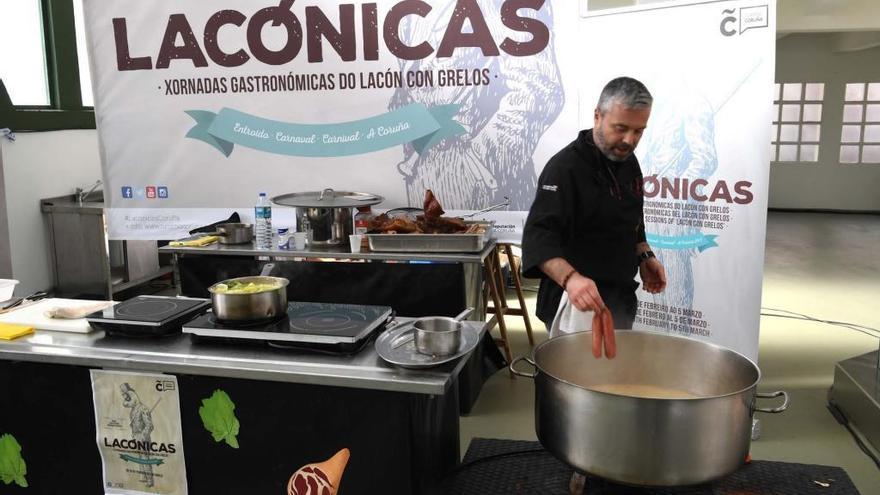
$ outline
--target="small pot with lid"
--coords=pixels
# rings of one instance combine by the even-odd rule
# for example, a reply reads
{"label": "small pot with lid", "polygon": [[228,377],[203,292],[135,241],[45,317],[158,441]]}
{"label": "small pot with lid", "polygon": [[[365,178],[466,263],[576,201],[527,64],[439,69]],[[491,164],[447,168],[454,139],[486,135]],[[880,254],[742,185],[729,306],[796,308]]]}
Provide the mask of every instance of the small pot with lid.
{"label": "small pot with lid", "polygon": [[294,207],[297,221],[297,231],[311,233],[310,241],[313,246],[332,246],[343,245],[349,243],[349,237],[353,232],[352,209],[356,207],[374,205],[384,201],[383,197],[367,193],[344,191],[336,191],[330,188],[319,191],[292,193],[273,197],[272,202],[279,205]]}

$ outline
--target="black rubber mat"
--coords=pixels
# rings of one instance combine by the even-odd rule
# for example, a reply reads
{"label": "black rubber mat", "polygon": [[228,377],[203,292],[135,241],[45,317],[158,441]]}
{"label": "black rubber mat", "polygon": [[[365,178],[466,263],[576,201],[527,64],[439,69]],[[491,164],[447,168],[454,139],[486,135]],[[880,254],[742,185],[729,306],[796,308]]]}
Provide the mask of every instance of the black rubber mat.
{"label": "black rubber mat", "polygon": [[[461,495],[568,494],[570,481],[573,470],[542,449],[538,442],[474,438],[459,468],[447,481],[444,492]],[[598,478],[588,477],[584,495],[622,494],[695,495],[858,495],[859,493],[844,470],[838,467],[757,460],[752,462],[724,479],[705,485],[671,488],[638,488],[614,484]]]}

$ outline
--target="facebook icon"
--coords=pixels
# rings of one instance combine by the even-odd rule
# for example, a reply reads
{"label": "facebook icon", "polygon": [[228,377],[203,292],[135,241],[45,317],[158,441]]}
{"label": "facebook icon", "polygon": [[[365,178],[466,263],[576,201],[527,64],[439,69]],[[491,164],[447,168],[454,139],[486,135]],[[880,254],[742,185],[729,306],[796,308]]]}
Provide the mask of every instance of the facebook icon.
{"label": "facebook icon", "polygon": [[133,197],[133,190],[131,186],[124,186],[120,189],[122,189],[122,197],[126,199],[132,199]]}
{"label": "facebook icon", "polygon": [[165,199],[169,198],[168,197],[168,190],[167,186],[161,186],[157,187],[157,194],[158,198]]}

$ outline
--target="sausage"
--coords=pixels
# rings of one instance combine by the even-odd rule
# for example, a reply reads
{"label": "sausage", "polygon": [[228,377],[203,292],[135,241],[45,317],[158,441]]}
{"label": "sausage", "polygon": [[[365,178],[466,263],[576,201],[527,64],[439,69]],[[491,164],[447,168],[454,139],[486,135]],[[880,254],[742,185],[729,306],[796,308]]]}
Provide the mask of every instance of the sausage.
{"label": "sausage", "polygon": [[612,315],[610,311],[606,309],[602,314],[604,323],[603,333],[605,354],[607,358],[611,359],[616,356],[616,345],[614,324]]}
{"label": "sausage", "polygon": [[592,320],[592,352],[595,358],[601,358],[602,354],[602,345],[604,321],[603,320],[602,315],[599,311],[595,311]]}

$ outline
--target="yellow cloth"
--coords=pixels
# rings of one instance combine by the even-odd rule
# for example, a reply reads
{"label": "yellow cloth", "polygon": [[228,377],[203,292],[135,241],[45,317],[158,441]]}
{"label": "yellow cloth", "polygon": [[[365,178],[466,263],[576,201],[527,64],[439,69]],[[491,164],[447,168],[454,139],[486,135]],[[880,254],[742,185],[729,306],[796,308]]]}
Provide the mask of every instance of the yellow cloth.
{"label": "yellow cloth", "polygon": [[30,334],[34,332],[34,328],[29,326],[13,324],[0,323],[0,339],[5,340],[12,340],[19,337]]}
{"label": "yellow cloth", "polygon": [[214,243],[219,240],[219,236],[206,236],[195,239],[180,241],[172,241],[168,244],[171,246],[180,247],[203,247]]}

